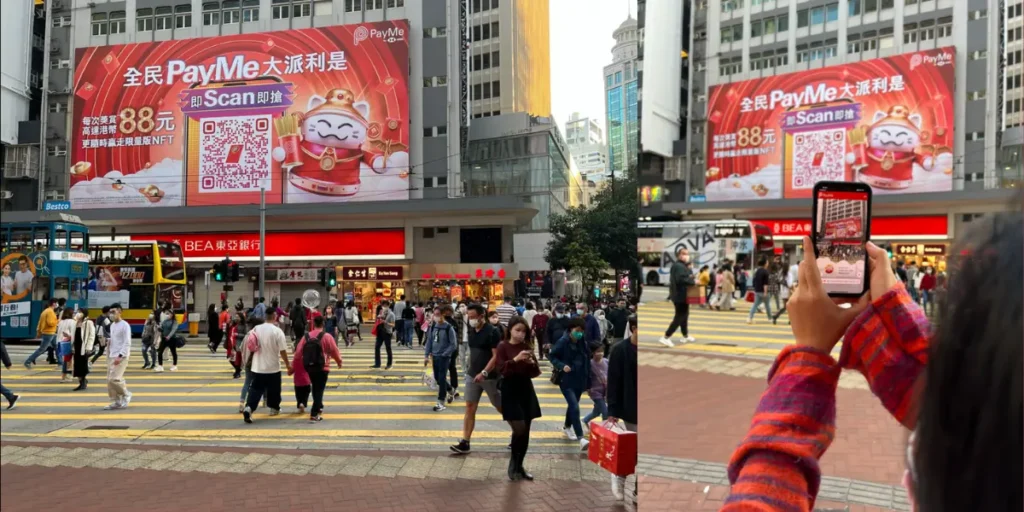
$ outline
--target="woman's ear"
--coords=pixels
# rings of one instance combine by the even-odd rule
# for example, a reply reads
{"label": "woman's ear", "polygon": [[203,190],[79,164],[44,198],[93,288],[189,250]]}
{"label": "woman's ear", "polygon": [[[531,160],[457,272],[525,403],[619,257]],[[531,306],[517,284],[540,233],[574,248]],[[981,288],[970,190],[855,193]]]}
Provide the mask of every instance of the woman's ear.
{"label": "woman's ear", "polygon": [[904,471],[902,480],[902,484],[905,489],[907,493],[909,503],[911,512],[917,512],[916,503],[913,487],[913,482],[909,468]]}

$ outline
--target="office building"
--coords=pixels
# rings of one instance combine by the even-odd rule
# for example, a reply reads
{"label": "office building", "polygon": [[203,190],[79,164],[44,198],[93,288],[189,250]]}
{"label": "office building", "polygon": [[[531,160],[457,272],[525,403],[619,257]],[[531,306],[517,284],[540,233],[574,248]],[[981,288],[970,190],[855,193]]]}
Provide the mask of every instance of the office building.
{"label": "office building", "polygon": [[637,20],[630,16],[612,33],[615,41],[612,51],[612,63],[604,67],[605,108],[606,112],[605,129],[608,148],[608,161],[610,172],[617,172],[625,170],[636,165],[639,126],[638,119],[638,97],[637,66],[639,33]]}
{"label": "office building", "polygon": [[587,117],[583,117],[577,112],[573,112],[565,125],[565,139],[573,159],[580,172],[594,180],[602,180],[606,175],[608,170],[607,157],[607,147],[603,141],[603,134],[598,119]]}

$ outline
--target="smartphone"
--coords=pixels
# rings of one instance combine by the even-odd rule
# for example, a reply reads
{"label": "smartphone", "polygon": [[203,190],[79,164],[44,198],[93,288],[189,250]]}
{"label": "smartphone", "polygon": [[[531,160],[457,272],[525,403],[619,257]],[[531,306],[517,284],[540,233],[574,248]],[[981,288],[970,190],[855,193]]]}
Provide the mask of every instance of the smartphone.
{"label": "smartphone", "polygon": [[813,227],[812,238],[817,266],[826,292],[833,297],[859,297],[868,290],[869,282],[868,262],[865,246],[870,237],[871,202],[872,194],[870,186],[864,183],[823,181],[815,184],[813,191]]}

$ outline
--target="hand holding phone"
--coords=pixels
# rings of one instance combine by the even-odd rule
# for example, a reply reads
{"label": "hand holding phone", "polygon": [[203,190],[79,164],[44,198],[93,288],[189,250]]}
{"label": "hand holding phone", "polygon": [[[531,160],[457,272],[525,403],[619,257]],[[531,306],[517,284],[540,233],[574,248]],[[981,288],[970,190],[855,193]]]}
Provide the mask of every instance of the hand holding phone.
{"label": "hand holding phone", "polygon": [[796,344],[813,348],[829,354],[851,323],[870,304],[871,298],[866,294],[848,308],[840,307],[826,291],[817,265],[813,256],[812,242],[809,237],[803,237],[804,259],[799,266],[799,284],[787,303],[787,307]]}
{"label": "hand holding phone", "polygon": [[868,255],[865,247],[870,235],[871,187],[863,183],[835,182],[824,181],[816,183],[813,192],[813,228],[812,237],[815,259],[823,287],[828,296],[852,298],[859,297],[868,291],[869,279]]}

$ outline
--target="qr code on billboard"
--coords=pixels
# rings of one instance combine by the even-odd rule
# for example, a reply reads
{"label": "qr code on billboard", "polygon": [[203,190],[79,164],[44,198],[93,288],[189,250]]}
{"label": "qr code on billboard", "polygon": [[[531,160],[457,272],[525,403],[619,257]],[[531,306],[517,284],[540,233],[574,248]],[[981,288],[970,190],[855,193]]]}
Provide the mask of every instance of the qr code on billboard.
{"label": "qr code on billboard", "polygon": [[200,121],[198,177],[199,181],[198,192],[236,192],[259,191],[262,183],[269,191],[271,183],[272,162],[271,158],[272,144],[271,116],[241,116],[237,117],[205,118]]}
{"label": "qr code on billboard", "polygon": [[828,180],[843,181],[845,176],[846,131],[840,128],[815,131],[800,132],[793,135],[793,156],[791,161],[792,173],[792,187],[796,189],[811,189],[816,182]]}

